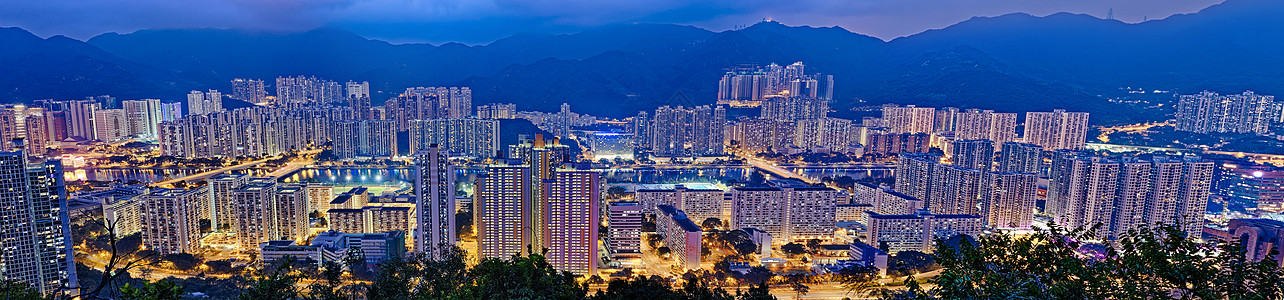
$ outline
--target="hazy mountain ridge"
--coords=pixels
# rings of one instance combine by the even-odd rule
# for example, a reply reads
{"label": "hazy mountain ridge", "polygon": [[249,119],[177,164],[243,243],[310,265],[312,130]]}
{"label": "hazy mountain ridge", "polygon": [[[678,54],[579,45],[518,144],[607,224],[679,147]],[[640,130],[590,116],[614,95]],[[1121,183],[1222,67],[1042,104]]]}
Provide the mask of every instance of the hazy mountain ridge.
{"label": "hazy mountain ridge", "polygon": [[474,89],[476,103],[514,102],[522,109],[553,111],[564,101],[579,112],[617,117],[655,108],[680,91],[696,103],[713,103],[722,69],[735,64],[805,61],[810,71],[835,75],[837,116],[855,116],[848,108],[887,102],[1018,111],[1064,108],[1095,112],[1094,122],[1126,122],[1163,113],[1133,110],[1106,101],[1105,97],[1124,86],[1191,92],[1206,89],[1234,92],[1251,89],[1270,94],[1284,92],[1284,58],[1275,50],[1284,44],[1284,21],[1273,17],[1284,12],[1284,3],[1264,0],[1231,0],[1196,13],[1136,24],[1066,13],[1038,17],[1022,14],[974,18],[948,27],[888,41],[854,33],[838,27],[792,27],[770,21],[739,30],[714,32],[694,27],[665,24],[629,24],[605,26],[573,34],[520,34],[485,45],[441,44],[389,44],[333,28],[290,34],[203,29],[189,30],[146,30],[128,34],[104,34],[84,42],[58,37],[42,39],[16,28],[0,29],[0,54],[0,87],[0,101],[11,102],[47,98],[76,98],[107,93],[125,98],[151,97],[177,101],[190,89],[228,89],[231,77],[272,79],[278,76],[305,74],[337,80],[368,80],[383,99],[408,86],[467,85]]}

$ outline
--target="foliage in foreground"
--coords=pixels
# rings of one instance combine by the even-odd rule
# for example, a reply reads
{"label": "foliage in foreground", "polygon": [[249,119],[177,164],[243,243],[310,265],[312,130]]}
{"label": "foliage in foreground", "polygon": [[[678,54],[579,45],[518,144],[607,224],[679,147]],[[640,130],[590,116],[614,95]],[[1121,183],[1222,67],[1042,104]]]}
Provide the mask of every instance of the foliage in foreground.
{"label": "foliage in foreground", "polygon": [[956,247],[940,242],[935,256],[943,268],[940,275],[927,281],[935,284],[934,288],[924,289],[909,281],[905,290],[879,292],[884,299],[1280,299],[1284,296],[1284,274],[1274,261],[1248,261],[1239,243],[1204,243],[1188,238],[1177,227],[1165,225],[1146,226],[1131,231],[1118,241],[1115,247],[1105,247],[1087,242],[1095,239],[1092,228],[1066,230],[1053,225],[1051,229],[1023,236],[1001,233],[983,236],[975,242],[963,240]]}

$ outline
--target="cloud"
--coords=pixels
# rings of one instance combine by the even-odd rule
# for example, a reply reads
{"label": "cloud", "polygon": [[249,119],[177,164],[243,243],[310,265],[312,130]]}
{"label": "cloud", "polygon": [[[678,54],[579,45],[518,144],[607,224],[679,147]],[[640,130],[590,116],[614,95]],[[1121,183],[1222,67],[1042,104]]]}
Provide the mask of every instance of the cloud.
{"label": "cloud", "polygon": [[324,26],[344,28],[366,36],[394,41],[460,41],[468,43],[482,43],[520,32],[566,33],[606,24],[644,22],[690,24],[714,30],[723,30],[769,18],[791,25],[840,26],[853,31],[888,39],[946,26],[977,16],[993,16],[1016,12],[1044,15],[1060,12],[1086,13],[1103,18],[1113,8],[1118,19],[1131,22],[1162,18],[1172,14],[1193,12],[1221,1],[1217,0],[806,0],[780,1],[758,0],[350,0],[42,0],[38,1],[0,1],[0,26],[19,26],[43,36],[59,34],[84,39],[106,32],[130,32],[141,29],[186,28],[232,28],[269,31],[298,31]]}

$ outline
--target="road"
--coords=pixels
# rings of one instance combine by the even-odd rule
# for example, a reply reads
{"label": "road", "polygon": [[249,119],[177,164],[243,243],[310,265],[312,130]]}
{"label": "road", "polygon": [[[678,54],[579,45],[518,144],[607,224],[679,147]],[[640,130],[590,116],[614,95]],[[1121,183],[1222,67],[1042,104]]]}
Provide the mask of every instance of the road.
{"label": "road", "polygon": [[741,157],[752,165],[757,168],[771,173],[781,177],[797,179],[810,184],[820,183],[819,181],[806,177],[775,165],[770,162],[761,159],[750,157]]}
{"label": "road", "polygon": [[[248,162],[196,174],[191,175],[184,177],[172,179],[155,183],[152,185],[167,185],[183,181],[197,181],[230,171],[243,169],[263,163],[267,161],[279,158],[280,157],[271,157]],[[295,162],[290,163],[285,169],[291,169],[290,172],[311,163],[311,159],[302,165],[299,165]],[[321,149],[315,149],[298,152],[299,155],[303,155],[320,153]],[[287,172],[278,175],[274,175],[282,170],[273,171],[274,176],[280,176],[289,173]]]}

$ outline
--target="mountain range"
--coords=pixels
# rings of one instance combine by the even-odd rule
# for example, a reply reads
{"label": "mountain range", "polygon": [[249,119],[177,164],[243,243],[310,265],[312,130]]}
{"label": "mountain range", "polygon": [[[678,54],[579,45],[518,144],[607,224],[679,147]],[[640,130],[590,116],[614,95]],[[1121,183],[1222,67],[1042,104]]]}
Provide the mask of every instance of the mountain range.
{"label": "mountain range", "polygon": [[58,36],[43,39],[17,27],[0,29],[0,102],[27,102],[34,99],[71,99],[107,94],[124,99],[159,98],[168,102],[182,100],[188,90],[229,89],[231,78],[262,78],[270,85],[277,76],[312,75],[338,81],[369,81],[378,103],[411,86],[470,86],[476,103],[512,102],[522,110],[555,111],[560,103],[569,103],[575,112],[618,118],[663,105],[680,92],[696,104],[714,103],[719,78],[730,65],[805,62],[809,71],[834,75],[836,85],[834,107],[836,117],[860,117],[859,107],[887,103],[991,109],[1004,112],[1040,111],[1058,108],[1091,112],[1093,124],[1113,124],[1162,118],[1171,111],[1109,101],[1130,87],[1186,93],[1201,91],[1284,93],[1284,57],[1279,51],[1284,44],[1284,2],[1271,0],[1229,0],[1194,13],[1134,24],[1067,13],[1038,17],[1019,13],[993,17],[978,17],[947,27],[887,41],[835,27],[790,26],[766,21],[742,29],[716,32],[690,26],[666,24],[628,24],[604,26],[573,34],[519,34],[484,45],[444,44],[391,44],[330,27],[297,33],[271,33],[215,29],[143,30],[127,34],[107,33],[84,41]]}

